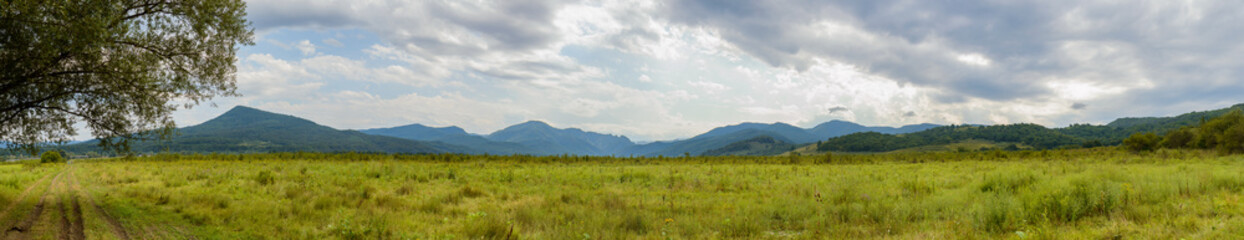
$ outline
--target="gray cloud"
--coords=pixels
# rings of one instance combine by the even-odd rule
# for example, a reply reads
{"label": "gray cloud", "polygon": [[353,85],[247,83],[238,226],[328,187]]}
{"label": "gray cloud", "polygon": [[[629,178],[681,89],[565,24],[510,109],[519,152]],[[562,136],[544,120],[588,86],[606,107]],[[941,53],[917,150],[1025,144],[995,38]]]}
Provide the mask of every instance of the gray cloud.
{"label": "gray cloud", "polygon": [[282,27],[297,28],[330,28],[356,26],[364,22],[351,12],[345,11],[336,3],[325,1],[313,1],[309,2],[272,0],[270,1],[247,2],[247,19],[252,21],[257,30],[263,31]]}
{"label": "gray cloud", "polygon": [[[944,96],[935,99],[950,103],[963,101],[965,96],[998,101],[1047,98],[1057,94],[1045,84],[1055,79],[1104,85],[1129,87],[1147,81],[1156,89],[1182,85],[1201,85],[1188,91],[1171,93],[1178,99],[1195,98],[1207,85],[1239,89],[1240,83],[1233,76],[1244,74],[1244,60],[1237,57],[1244,53],[1244,24],[1244,1],[1182,2],[1094,2],[1076,1],[1074,5],[1059,1],[1003,2],[969,1],[952,4],[936,1],[833,1],[828,3],[808,0],[723,2],[707,0],[679,0],[668,4],[663,14],[672,23],[718,30],[724,39],[741,50],[773,66],[805,69],[815,58],[830,59],[860,66],[869,71],[902,82],[945,90]],[[811,24],[819,22],[835,22],[864,31],[868,36],[828,31]],[[958,58],[973,54],[991,61],[986,68],[965,63]]]}
{"label": "gray cloud", "polygon": [[1080,103],[1076,102],[1078,103],[1073,103],[1071,106],[1072,109],[1077,110],[1081,110],[1086,108],[1087,106],[1087,105],[1083,103]]}
{"label": "gray cloud", "polygon": [[829,113],[834,114],[832,113],[845,112],[849,111],[849,109],[845,107],[841,106],[836,106],[828,109]]}
{"label": "gray cloud", "polygon": [[[474,5],[470,3],[430,1],[417,2],[331,1],[311,1],[271,0],[249,2],[248,11],[250,18],[260,30],[288,27],[331,28],[347,28],[356,27],[370,30],[397,46],[413,47],[438,55],[460,55],[475,56],[489,52],[526,51],[544,47],[554,42],[560,36],[552,23],[553,15],[566,1],[526,0],[487,2]],[[445,34],[454,34],[455,38],[447,38]]]}
{"label": "gray cloud", "polygon": [[917,114],[913,111],[909,111],[905,113],[902,115],[905,117],[915,117],[916,115]]}

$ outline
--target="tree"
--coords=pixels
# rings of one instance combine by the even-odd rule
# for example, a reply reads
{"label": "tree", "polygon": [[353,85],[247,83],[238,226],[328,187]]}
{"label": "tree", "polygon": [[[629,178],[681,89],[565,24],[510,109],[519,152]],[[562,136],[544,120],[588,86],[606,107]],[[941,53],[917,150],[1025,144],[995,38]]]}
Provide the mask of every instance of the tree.
{"label": "tree", "polygon": [[40,159],[40,163],[53,163],[64,162],[64,159],[60,153],[56,151],[46,151],[41,155]]}
{"label": "tree", "polygon": [[1222,141],[1226,140],[1228,130],[1236,125],[1244,125],[1244,111],[1237,109],[1235,109],[1221,116],[1212,119],[1206,122],[1199,127],[1200,132],[1199,145],[1205,148],[1218,148]]}
{"label": "tree", "polygon": [[1244,124],[1236,124],[1222,133],[1220,140],[1219,150],[1225,153],[1244,153]]}
{"label": "tree", "polygon": [[82,122],[100,142],[101,147],[127,152],[130,140],[169,136],[174,127],[170,113],[179,108],[189,108],[214,97],[235,95],[235,55],[239,44],[251,45],[253,32],[245,18],[245,3],[241,0],[145,0],[55,1],[13,0],[4,2],[0,15],[0,143],[23,150],[33,155],[41,143],[66,141],[76,134],[74,124]]}
{"label": "tree", "polygon": [[1168,132],[1160,142],[1160,146],[1167,148],[1173,149],[1178,148],[1186,148],[1191,147],[1190,144],[1196,136],[1196,132],[1191,129],[1192,128],[1184,127],[1179,129]]}
{"label": "tree", "polygon": [[1159,137],[1153,133],[1135,133],[1123,141],[1124,147],[1129,150],[1138,152],[1145,151],[1153,151],[1157,149],[1159,141]]}

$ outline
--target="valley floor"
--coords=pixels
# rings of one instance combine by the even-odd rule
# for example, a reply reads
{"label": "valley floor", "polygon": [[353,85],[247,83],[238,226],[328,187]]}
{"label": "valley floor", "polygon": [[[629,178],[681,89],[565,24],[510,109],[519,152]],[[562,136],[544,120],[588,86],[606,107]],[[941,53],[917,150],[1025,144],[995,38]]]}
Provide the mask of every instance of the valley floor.
{"label": "valley floor", "polygon": [[71,164],[0,165],[0,217],[5,239],[577,239],[703,239],[708,238],[765,239],[878,238],[913,239],[1219,239],[1244,236],[1244,156],[1220,156],[1206,152],[1169,152],[1135,154],[1106,149],[1042,152],[939,153],[784,157],[604,158],[286,154],[145,157],[134,160],[78,160]]}

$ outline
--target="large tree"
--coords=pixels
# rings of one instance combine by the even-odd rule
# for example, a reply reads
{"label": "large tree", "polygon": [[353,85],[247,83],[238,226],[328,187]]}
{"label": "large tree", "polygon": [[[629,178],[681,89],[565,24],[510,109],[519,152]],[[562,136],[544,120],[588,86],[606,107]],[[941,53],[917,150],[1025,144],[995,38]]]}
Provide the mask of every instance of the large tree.
{"label": "large tree", "polygon": [[127,152],[131,140],[168,136],[174,126],[170,114],[180,108],[189,108],[214,97],[235,95],[235,55],[239,45],[251,45],[253,32],[245,16],[245,3],[241,0],[9,0],[0,2],[0,113],[0,142],[9,147],[35,154],[42,143],[65,141],[76,134],[75,124],[83,123],[105,148]]}

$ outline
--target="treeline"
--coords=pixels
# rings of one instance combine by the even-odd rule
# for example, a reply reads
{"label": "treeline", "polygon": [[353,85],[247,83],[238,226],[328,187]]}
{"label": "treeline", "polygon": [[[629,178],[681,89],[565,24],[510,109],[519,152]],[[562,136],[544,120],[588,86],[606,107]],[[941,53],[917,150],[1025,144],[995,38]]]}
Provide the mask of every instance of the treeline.
{"label": "treeline", "polygon": [[984,140],[998,142],[1007,142],[1024,144],[1039,149],[1052,149],[1065,146],[1072,146],[1077,147],[1092,143],[1081,138],[1075,137],[1034,124],[1008,124],[1006,125],[978,126],[968,125],[954,125],[935,128],[920,132],[900,135],[892,135],[873,132],[856,133],[830,139],[817,143],[817,151],[854,152],[883,152],[922,146],[950,144],[967,140]]}
{"label": "treeline", "polygon": [[[545,156],[517,155],[481,155],[445,153],[439,154],[406,154],[345,152],[337,153],[303,152],[255,153],[240,154],[204,153],[192,153],[186,154],[168,153],[112,158],[84,159],[77,161],[158,161],[327,161],[339,161],[348,162],[371,161],[424,162],[437,163],[518,164],[552,164],[682,164],[686,163],[739,164],[860,164],[889,162],[908,163],[969,161],[1022,161],[1026,160],[1063,161],[1081,159],[1112,160],[1129,158],[1135,155],[1130,152],[1114,148],[1095,148],[1086,149],[1030,150],[1008,151],[995,150],[989,151],[953,152],[900,152],[877,154],[851,154],[829,153],[803,155],[797,154],[778,156],[658,156],[654,157],[638,156],[589,156],[567,155]],[[1171,150],[1152,155],[1148,160],[1166,160],[1200,158],[1210,158],[1216,156],[1212,152],[1197,150]]]}
{"label": "treeline", "polygon": [[[1230,120],[1217,120],[1231,114],[1244,110],[1244,104],[1238,104],[1231,107],[1216,110],[1187,113],[1172,117],[1120,118],[1106,125],[1074,124],[1064,128],[1051,129],[1035,124],[1016,124],[987,126],[965,125],[952,125],[909,134],[893,135],[870,132],[850,134],[818,142],[816,146],[818,151],[855,152],[884,152],[916,147],[950,144],[970,140],[984,140],[996,142],[1022,144],[1037,149],[1076,148],[1087,148],[1119,145],[1132,136],[1137,148],[1151,150],[1160,146],[1170,148],[1230,148],[1231,143],[1219,144],[1237,136],[1221,136],[1231,129],[1228,123],[1215,123],[1206,127],[1191,127],[1208,124],[1210,118],[1220,122]],[[1172,139],[1168,140],[1158,135],[1169,135]],[[1231,152],[1236,150],[1225,150]]]}
{"label": "treeline", "polygon": [[1244,153],[1244,111],[1237,109],[1210,120],[1202,120],[1197,126],[1188,126],[1167,132],[1161,136],[1152,132],[1140,133],[1135,133],[1123,141],[1123,146],[1127,149],[1134,151],[1153,151],[1161,148],[1176,149],[1213,149],[1225,154],[1238,153]]}

